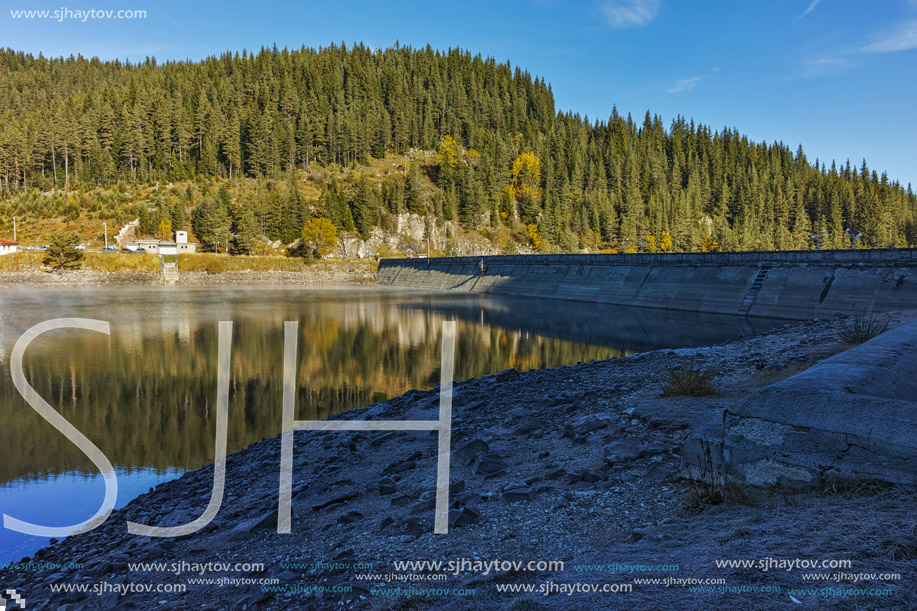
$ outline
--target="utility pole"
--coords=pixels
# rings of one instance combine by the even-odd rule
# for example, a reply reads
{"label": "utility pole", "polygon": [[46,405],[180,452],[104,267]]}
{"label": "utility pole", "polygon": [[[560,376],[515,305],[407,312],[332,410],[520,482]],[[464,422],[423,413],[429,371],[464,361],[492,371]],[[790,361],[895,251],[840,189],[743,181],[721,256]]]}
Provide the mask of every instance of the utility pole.
{"label": "utility pole", "polygon": [[826,230],[824,228],[821,233],[811,236],[811,240],[815,241],[816,246],[816,250],[820,250],[820,241],[822,237],[826,234]]}
{"label": "utility pole", "polygon": [[853,234],[849,228],[844,231],[851,239],[851,249],[856,249],[856,240],[862,237],[862,233]]}

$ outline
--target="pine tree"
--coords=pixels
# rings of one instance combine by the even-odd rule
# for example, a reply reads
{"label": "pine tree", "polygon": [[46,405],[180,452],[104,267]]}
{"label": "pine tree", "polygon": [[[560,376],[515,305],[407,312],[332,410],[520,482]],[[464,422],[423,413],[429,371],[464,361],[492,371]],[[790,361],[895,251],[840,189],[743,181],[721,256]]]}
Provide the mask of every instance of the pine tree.
{"label": "pine tree", "polygon": [[224,203],[218,198],[209,197],[201,200],[192,213],[192,228],[199,241],[206,249],[218,252],[227,252],[230,236],[230,222]]}
{"label": "pine tree", "polygon": [[251,255],[260,234],[257,219],[250,205],[244,205],[237,211],[234,221],[232,230],[234,251],[238,254],[246,254]]}
{"label": "pine tree", "polygon": [[59,271],[78,268],[83,257],[83,251],[78,248],[81,239],[78,232],[62,232],[53,234],[49,239],[49,244],[44,256],[43,264],[52,266]]}

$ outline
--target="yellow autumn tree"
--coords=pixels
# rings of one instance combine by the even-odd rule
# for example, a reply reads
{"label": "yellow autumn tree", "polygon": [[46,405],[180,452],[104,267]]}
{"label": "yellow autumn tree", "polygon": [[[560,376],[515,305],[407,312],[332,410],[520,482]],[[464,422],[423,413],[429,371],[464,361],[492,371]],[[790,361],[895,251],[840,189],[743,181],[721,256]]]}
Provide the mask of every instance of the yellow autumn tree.
{"label": "yellow autumn tree", "polygon": [[438,149],[438,153],[437,162],[439,166],[447,165],[453,168],[457,166],[459,157],[458,146],[454,138],[447,134],[440,142]]}
{"label": "yellow autumn tree", "polygon": [[646,252],[653,253],[657,252],[658,247],[656,237],[651,234],[646,237],[645,243],[645,248]]}
{"label": "yellow autumn tree", "polygon": [[540,251],[542,244],[542,239],[537,224],[529,224],[526,228],[530,243],[533,248]]}
{"label": "yellow autumn tree", "polygon": [[541,166],[539,158],[532,152],[522,152],[514,161],[512,167],[512,178],[511,193],[519,207],[519,212],[523,222],[527,224],[533,224],[537,217],[542,196],[541,183]]}
{"label": "yellow autumn tree", "polygon": [[311,256],[323,256],[329,254],[335,248],[337,241],[337,229],[329,219],[322,217],[313,217],[306,222],[301,234],[303,245]]}
{"label": "yellow autumn tree", "polygon": [[162,241],[168,241],[172,239],[172,230],[171,221],[167,219],[160,221],[158,228],[157,237]]}
{"label": "yellow autumn tree", "polygon": [[668,252],[672,247],[673,242],[670,234],[663,230],[660,235],[658,247],[661,252]]}

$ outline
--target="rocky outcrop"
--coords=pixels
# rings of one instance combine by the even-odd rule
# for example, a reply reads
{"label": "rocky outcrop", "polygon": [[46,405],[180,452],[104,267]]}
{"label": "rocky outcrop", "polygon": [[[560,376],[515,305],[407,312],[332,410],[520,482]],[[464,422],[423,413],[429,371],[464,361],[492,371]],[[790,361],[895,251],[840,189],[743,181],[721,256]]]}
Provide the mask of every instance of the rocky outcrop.
{"label": "rocky outcrop", "polygon": [[122,227],[114,238],[119,249],[124,247],[126,244],[134,241],[136,230],[140,223],[140,219],[135,219]]}
{"label": "rocky outcrop", "polygon": [[455,255],[494,255],[499,252],[498,248],[481,234],[464,230],[457,223],[449,221],[441,223],[431,222],[418,214],[402,213],[390,216],[390,225],[386,228],[374,227],[365,241],[357,234],[346,232],[338,239],[338,246],[334,254],[339,257],[351,259],[377,256],[381,253],[403,253],[409,257],[413,257],[440,252],[444,252]]}

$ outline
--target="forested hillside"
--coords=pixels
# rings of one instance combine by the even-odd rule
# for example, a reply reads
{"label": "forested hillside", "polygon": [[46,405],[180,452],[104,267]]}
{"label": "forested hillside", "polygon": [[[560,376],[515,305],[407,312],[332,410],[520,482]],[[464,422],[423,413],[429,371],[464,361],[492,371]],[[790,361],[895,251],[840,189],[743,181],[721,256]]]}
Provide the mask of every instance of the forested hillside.
{"label": "forested hillside", "polygon": [[[550,86],[520,69],[456,49],[446,52],[397,46],[383,51],[341,45],[323,49],[277,50],[225,55],[195,62],[125,64],[80,58],[48,59],[7,50],[0,53],[0,226],[4,232],[14,214],[25,220],[52,217],[126,220],[126,214],[142,213],[147,234],[168,218],[171,230],[195,224],[202,241],[211,248],[229,247],[234,234],[292,243],[310,216],[328,217],[339,229],[364,235],[408,211],[438,224],[451,220],[468,230],[507,231],[532,248],[548,251],[600,250],[811,249],[811,234],[826,231],[823,247],[847,247],[846,227],[863,234],[861,247],[917,246],[917,195],[863,163],[822,164],[785,145],[752,142],[733,129],[715,130],[680,117],[667,126],[650,113],[636,121],[609,108],[609,117],[597,120],[556,111]],[[181,196],[130,202],[130,210],[90,201],[94,189],[118,187],[132,201],[131,189],[159,183],[193,184],[207,187],[180,189]],[[391,171],[379,172],[377,162],[391,158]]]}

